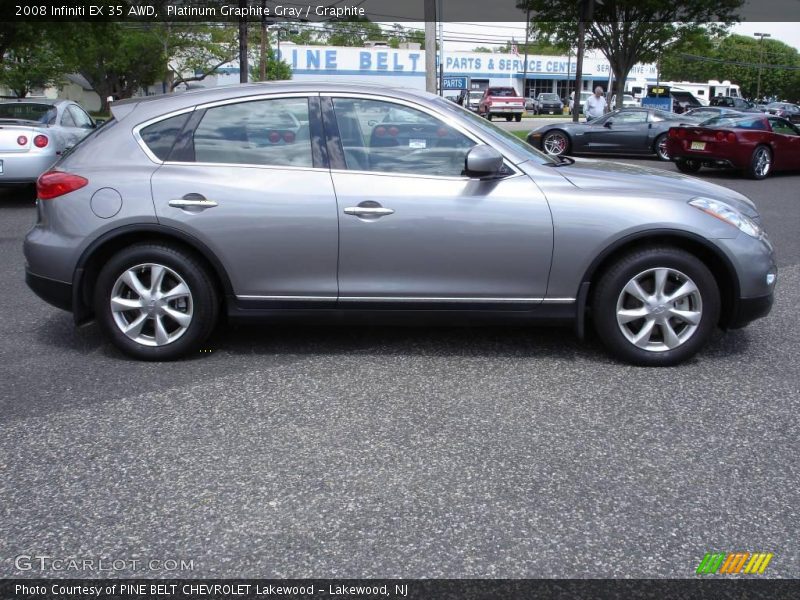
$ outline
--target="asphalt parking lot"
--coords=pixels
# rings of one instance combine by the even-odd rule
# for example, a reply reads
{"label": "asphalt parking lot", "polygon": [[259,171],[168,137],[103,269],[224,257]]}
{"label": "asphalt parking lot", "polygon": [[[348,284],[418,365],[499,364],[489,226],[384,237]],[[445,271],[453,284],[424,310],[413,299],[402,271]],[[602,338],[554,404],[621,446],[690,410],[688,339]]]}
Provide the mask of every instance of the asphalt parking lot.
{"label": "asphalt parking lot", "polygon": [[[251,327],[216,332],[207,352],[193,360],[164,364],[130,362],[103,340],[94,324],[76,331],[69,314],[48,306],[25,287],[21,241],[34,218],[33,203],[17,191],[0,191],[0,283],[3,311],[0,327],[0,576],[98,576],[96,572],[25,569],[18,555],[129,561],[126,567],[103,575],[222,577],[692,577],[705,552],[762,551],[775,553],[765,576],[800,578],[800,443],[800,335],[800,175],[775,175],[760,183],[705,171],[703,176],[753,197],[780,256],[778,297],[772,315],[746,329],[717,335],[706,350],[687,365],[653,371],[612,362],[594,339],[579,343],[569,330],[531,328]],[[135,571],[130,560],[192,561],[186,571]],[[651,159],[632,162],[674,168]]]}

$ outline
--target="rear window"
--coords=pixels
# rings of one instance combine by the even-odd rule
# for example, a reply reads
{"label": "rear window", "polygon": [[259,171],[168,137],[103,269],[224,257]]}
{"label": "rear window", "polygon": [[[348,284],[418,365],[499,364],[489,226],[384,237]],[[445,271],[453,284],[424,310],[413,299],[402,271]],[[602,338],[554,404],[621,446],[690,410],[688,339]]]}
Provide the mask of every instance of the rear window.
{"label": "rear window", "polygon": [[149,149],[162,161],[167,160],[172,149],[190,114],[189,112],[169,118],[168,118],[143,128],[140,132],[140,136]]}
{"label": "rear window", "polygon": [[702,125],[712,127],[728,127],[741,129],[758,130],[769,130],[765,119],[761,118],[752,118],[726,117],[717,117],[704,122]]}
{"label": "rear window", "polygon": [[33,121],[43,124],[50,124],[54,122],[57,112],[55,106],[48,104],[19,102],[21,103],[14,103],[0,104],[0,119],[15,119]]}
{"label": "rear window", "polygon": [[492,96],[506,97],[513,96],[517,96],[517,92],[514,88],[506,87],[500,87],[496,88],[489,88],[489,95]]}

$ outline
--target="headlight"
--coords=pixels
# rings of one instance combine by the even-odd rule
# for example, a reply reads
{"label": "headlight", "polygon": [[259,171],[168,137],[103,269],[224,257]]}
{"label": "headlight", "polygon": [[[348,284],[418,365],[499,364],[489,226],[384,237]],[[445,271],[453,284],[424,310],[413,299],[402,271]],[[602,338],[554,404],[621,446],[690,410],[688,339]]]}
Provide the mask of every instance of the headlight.
{"label": "headlight", "polygon": [[690,205],[739,229],[739,230],[752,237],[757,238],[761,236],[763,232],[760,226],[751,219],[731,206],[721,201],[702,197],[698,197],[689,201]]}

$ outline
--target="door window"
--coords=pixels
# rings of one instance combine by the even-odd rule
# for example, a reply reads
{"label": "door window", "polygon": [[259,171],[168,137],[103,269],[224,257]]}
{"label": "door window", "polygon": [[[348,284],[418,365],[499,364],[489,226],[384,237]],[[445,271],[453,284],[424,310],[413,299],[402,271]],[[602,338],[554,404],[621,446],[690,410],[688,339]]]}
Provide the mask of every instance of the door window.
{"label": "door window", "polygon": [[770,124],[773,132],[779,134],[795,136],[799,135],[797,129],[788,122],[781,119],[769,119]]}
{"label": "door window", "polygon": [[614,124],[630,124],[645,123],[647,119],[647,111],[623,111],[616,114],[613,119]]}
{"label": "door window", "polygon": [[81,109],[73,105],[68,106],[69,112],[73,118],[76,127],[87,129],[93,128],[93,122],[91,118]]}
{"label": "door window", "polygon": [[76,127],[75,122],[69,110],[64,110],[61,120],[61,126],[66,127]]}
{"label": "door window", "polygon": [[196,128],[193,138],[196,162],[211,163],[306,167],[313,167],[309,122],[308,102],[306,98],[280,98],[236,103],[209,108]]}
{"label": "door window", "polygon": [[466,154],[476,143],[437,118],[419,110],[390,102],[363,99],[333,98],[334,108],[347,168],[353,170],[386,173],[404,173],[441,176],[461,176],[464,171]]}

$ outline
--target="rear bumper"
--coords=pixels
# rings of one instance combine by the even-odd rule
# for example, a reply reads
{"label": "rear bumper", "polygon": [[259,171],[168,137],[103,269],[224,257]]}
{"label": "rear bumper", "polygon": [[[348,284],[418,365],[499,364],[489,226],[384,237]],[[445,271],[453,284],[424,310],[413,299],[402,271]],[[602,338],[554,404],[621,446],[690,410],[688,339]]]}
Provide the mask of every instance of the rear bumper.
{"label": "rear bumper", "polygon": [[25,152],[27,153],[0,153],[0,159],[3,163],[2,170],[0,174],[0,184],[31,183],[35,182],[39,176],[55,163],[58,157],[53,153]]}
{"label": "rear bumper", "polygon": [[39,297],[50,304],[58,308],[69,311],[72,311],[72,284],[51,279],[31,273],[27,267],[26,269],[25,281],[29,288]]}
{"label": "rear bumper", "polygon": [[731,329],[741,328],[755,320],[767,316],[771,310],[774,300],[774,294],[764,296],[752,298],[740,298],[737,303],[727,327]]}

